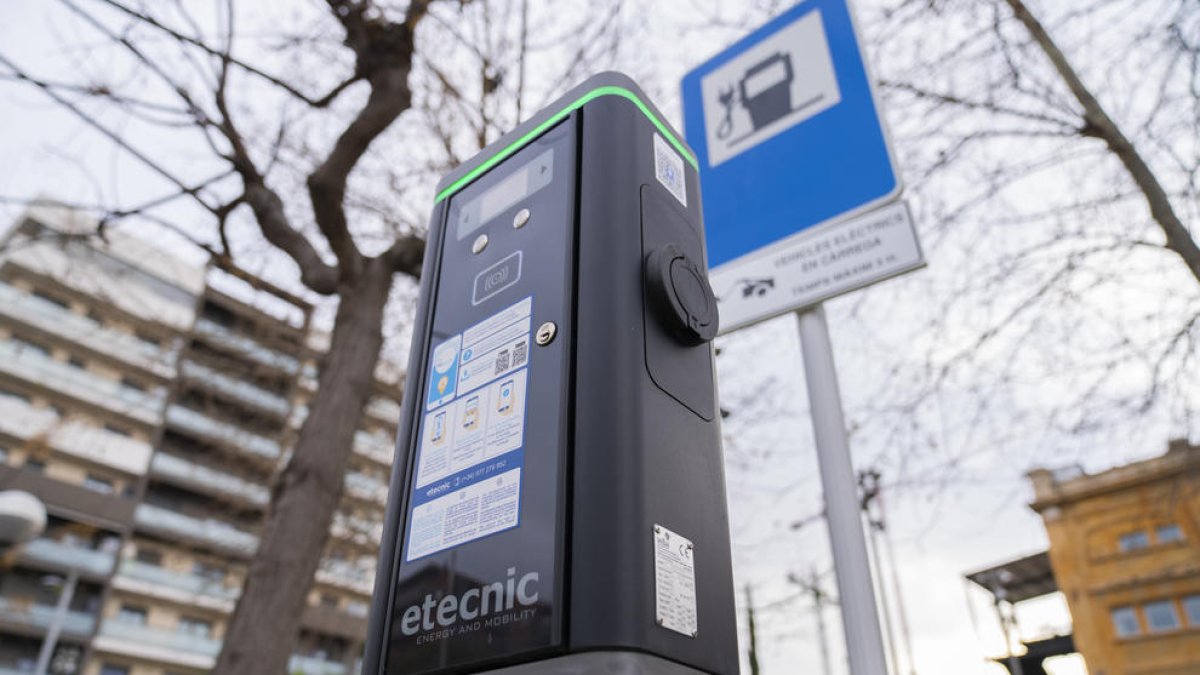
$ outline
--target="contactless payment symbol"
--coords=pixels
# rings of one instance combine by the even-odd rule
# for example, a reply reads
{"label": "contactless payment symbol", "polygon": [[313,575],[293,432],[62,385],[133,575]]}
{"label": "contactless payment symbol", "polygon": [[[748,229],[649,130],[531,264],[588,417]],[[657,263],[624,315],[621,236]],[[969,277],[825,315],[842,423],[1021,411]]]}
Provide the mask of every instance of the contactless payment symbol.
{"label": "contactless payment symbol", "polygon": [[433,350],[430,367],[429,382],[429,389],[427,395],[427,409],[431,409],[453,399],[456,391],[458,376],[459,354],[462,341],[461,333],[441,343]]}

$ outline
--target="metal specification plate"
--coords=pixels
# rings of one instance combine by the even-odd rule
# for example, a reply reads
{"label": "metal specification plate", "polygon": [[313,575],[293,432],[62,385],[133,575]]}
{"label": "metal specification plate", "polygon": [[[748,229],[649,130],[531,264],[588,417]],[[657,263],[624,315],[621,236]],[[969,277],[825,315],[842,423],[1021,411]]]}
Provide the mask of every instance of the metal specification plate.
{"label": "metal specification plate", "polygon": [[694,546],[693,542],[660,525],[654,525],[656,619],[660,626],[694,638],[698,631],[695,579]]}

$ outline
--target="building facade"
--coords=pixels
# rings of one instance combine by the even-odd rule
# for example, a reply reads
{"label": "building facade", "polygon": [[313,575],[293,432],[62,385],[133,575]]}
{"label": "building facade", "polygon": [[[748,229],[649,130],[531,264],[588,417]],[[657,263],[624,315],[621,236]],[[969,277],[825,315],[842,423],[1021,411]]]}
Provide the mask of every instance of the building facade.
{"label": "building facade", "polygon": [[1200,672],[1200,446],[1172,440],[1165,455],[1088,476],[1079,469],[1052,471],[1041,469],[1029,473],[1036,494],[1032,508],[1042,516],[1050,540],[1049,554],[1057,584],[1066,597],[1074,627],[1074,644],[1084,658],[1092,675],[1193,675]]}
{"label": "building facade", "polygon": [[[182,675],[206,672],[212,667],[259,535],[272,481],[286,459],[316,387],[317,363],[324,336],[310,327],[311,306],[257,279],[233,276],[171,255],[138,238],[110,231],[103,241],[81,235],[96,226],[68,208],[32,207],[0,246],[0,488],[30,491],[44,501],[51,519],[43,536],[0,557],[0,675],[33,672],[48,634],[57,633],[47,672],[57,675]],[[399,375],[381,372],[355,442],[343,499],[303,617],[303,629],[288,672],[312,675],[348,675],[357,669],[366,623],[399,411]]]}

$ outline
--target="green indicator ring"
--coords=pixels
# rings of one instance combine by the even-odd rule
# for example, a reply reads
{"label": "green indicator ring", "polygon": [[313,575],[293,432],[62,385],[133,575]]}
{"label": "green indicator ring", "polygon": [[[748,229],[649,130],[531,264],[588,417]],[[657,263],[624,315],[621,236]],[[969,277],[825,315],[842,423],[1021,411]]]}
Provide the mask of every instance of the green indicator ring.
{"label": "green indicator ring", "polygon": [[560,110],[512,143],[497,152],[477,167],[441,191],[435,198],[435,203],[441,202],[532,141],[571,113],[594,99],[604,96],[619,96],[630,100],[653,123],[655,127],[688,162],[698,171],[698,162],[692,154],[664,123],[657,118],[645,103],[630,90],[616,86],[603,86],[590,91]]}

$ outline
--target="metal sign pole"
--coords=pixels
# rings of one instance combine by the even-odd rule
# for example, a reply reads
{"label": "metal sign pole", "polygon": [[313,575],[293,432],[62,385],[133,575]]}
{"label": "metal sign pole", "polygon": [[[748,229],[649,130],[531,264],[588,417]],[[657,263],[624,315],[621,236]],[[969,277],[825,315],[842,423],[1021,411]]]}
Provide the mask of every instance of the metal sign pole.
{"label": "metal sign pole", "polygon": [[861,519],[854,471],[850,459],[837,377],[824,309],[819,305],[797,312],[803,359],[832,550],[851,675],[886,675],[887,667]]}

